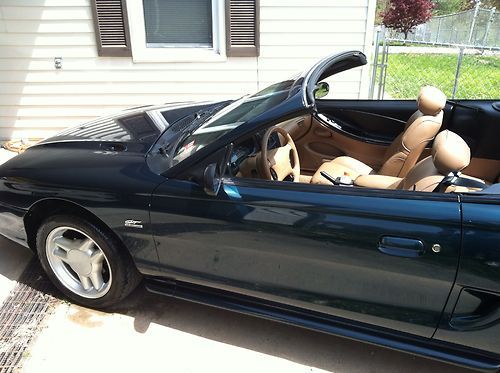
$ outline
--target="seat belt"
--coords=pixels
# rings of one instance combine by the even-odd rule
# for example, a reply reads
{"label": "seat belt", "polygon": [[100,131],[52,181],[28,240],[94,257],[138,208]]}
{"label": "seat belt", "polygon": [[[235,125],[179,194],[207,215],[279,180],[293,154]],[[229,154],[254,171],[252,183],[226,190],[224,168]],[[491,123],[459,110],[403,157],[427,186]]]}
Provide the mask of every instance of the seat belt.
{"label": "seat belt", "polygon": [[476,188],[483,189],[488,186],[485,183],[475,180],[467,178],[461,177],[459,173],[451,173],[443,178],[433,191],[434,192],[444,192],[448,186],[461,186],[471,188]]}

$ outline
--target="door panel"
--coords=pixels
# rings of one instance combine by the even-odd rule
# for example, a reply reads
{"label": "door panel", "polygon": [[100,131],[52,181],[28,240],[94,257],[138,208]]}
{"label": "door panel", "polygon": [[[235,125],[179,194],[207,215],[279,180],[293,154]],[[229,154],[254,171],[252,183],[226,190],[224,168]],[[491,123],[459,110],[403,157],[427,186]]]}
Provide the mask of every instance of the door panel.
{"label": "door panel", "polygon": [[[446,201],[438,201],[430,195],[419,195],[413,199],[411,193],[396,198],[367,191],[290,183],[241,179],[226,182],[218,197],[208,197],[196,184],[171,180],[161,185],[153,197],[151,215],[161,268],[166,275],[176,278],[230,288],[235,291],[329,314],[428,337],[434,332],[455,277],[460,245],[460,215],[456,196],[449,195]],[[430,249],[435,242],[443,247],[439,254],[433,253]],[[418,255],[399,255],[399,253],[418,249]],[[388,254],[380,246],[390,248]]]}
{"label": "door panel", "polygon": [[392,142],[404,129],[406,122],[417,109],[415,101],[402,100],[394,101],[362,100],[322,100],[317,102],[318,112],[326,115],[346,126],[346,131],[349,132],[348,126],[352,128],[352,134],[367,141],[373,141]]}
{"label": "door panel", "polygon": [[463,251],[456,283],[456,290],[457,296],[448,306],[435,338],[500,354],[499,336],[500,332],[500,252],[499,248],[500,236],[500,198],[492,196],[487,199],[480,196],[464,195],[462,205],[464,226],[463,231]]}

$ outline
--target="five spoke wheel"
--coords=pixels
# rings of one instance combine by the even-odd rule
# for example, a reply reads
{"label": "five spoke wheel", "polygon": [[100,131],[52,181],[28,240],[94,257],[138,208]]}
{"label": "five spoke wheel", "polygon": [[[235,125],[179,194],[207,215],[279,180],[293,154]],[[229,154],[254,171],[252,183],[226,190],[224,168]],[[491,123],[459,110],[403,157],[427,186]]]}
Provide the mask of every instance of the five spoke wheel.
{"label": "five spoke wheel", "polygon": [[80,296],[86,298],[99,298],[105,295],[110,289],[112,282],[112,275],[109,263],[104,253],[94,240],[80,230],[70,227],[57,227],[48,234],[46,241],[46,255],[50,266],[53,272],[61,283],[67,288]]}

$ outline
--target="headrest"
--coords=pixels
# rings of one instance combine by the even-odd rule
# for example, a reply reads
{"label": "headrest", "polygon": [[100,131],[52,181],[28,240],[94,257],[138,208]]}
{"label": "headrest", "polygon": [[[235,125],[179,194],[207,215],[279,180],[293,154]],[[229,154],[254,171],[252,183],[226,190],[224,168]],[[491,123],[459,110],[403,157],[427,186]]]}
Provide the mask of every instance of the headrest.
{"label": "headrest", "polygon": [[448,130],[446,130],[439,133],[435,138],[432,150],[432,156],[433,162],[436,168],[441,174],[446,175],[452,172],[456,173],[462,170],[469,165],[471,156],[470,149],[464,140],[457,134]]}
{"label": "headrest", "polygon": [[442,110],[443,110],[446,104],[446,97],[444,93],[436,87],[430,86],[425,86],[420,89],[419,94],[417,98],[417,102],[418,110],[425,115],[436,115]]}

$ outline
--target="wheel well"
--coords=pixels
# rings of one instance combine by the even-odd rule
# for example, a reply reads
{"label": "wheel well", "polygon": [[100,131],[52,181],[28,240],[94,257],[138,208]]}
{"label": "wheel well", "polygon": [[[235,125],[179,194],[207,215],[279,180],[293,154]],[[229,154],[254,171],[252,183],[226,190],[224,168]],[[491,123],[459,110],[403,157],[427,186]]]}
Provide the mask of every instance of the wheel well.
{"label": "wheel well", "polygon": [[89,211],[75,203],[63,200],[53,199],[48,200],[43,200],[38,202],[32,206],[24,218],[24,224],[27,236],[27,241],[29,246],[34,253],[36,253],[36,236],[39,228],[46,219],[52,216],[65,214],[66,215],[71,215],[83,218],[97,225],[102,229],[109,231],[118,241],[123,244],[117,235],[100,219]]}

